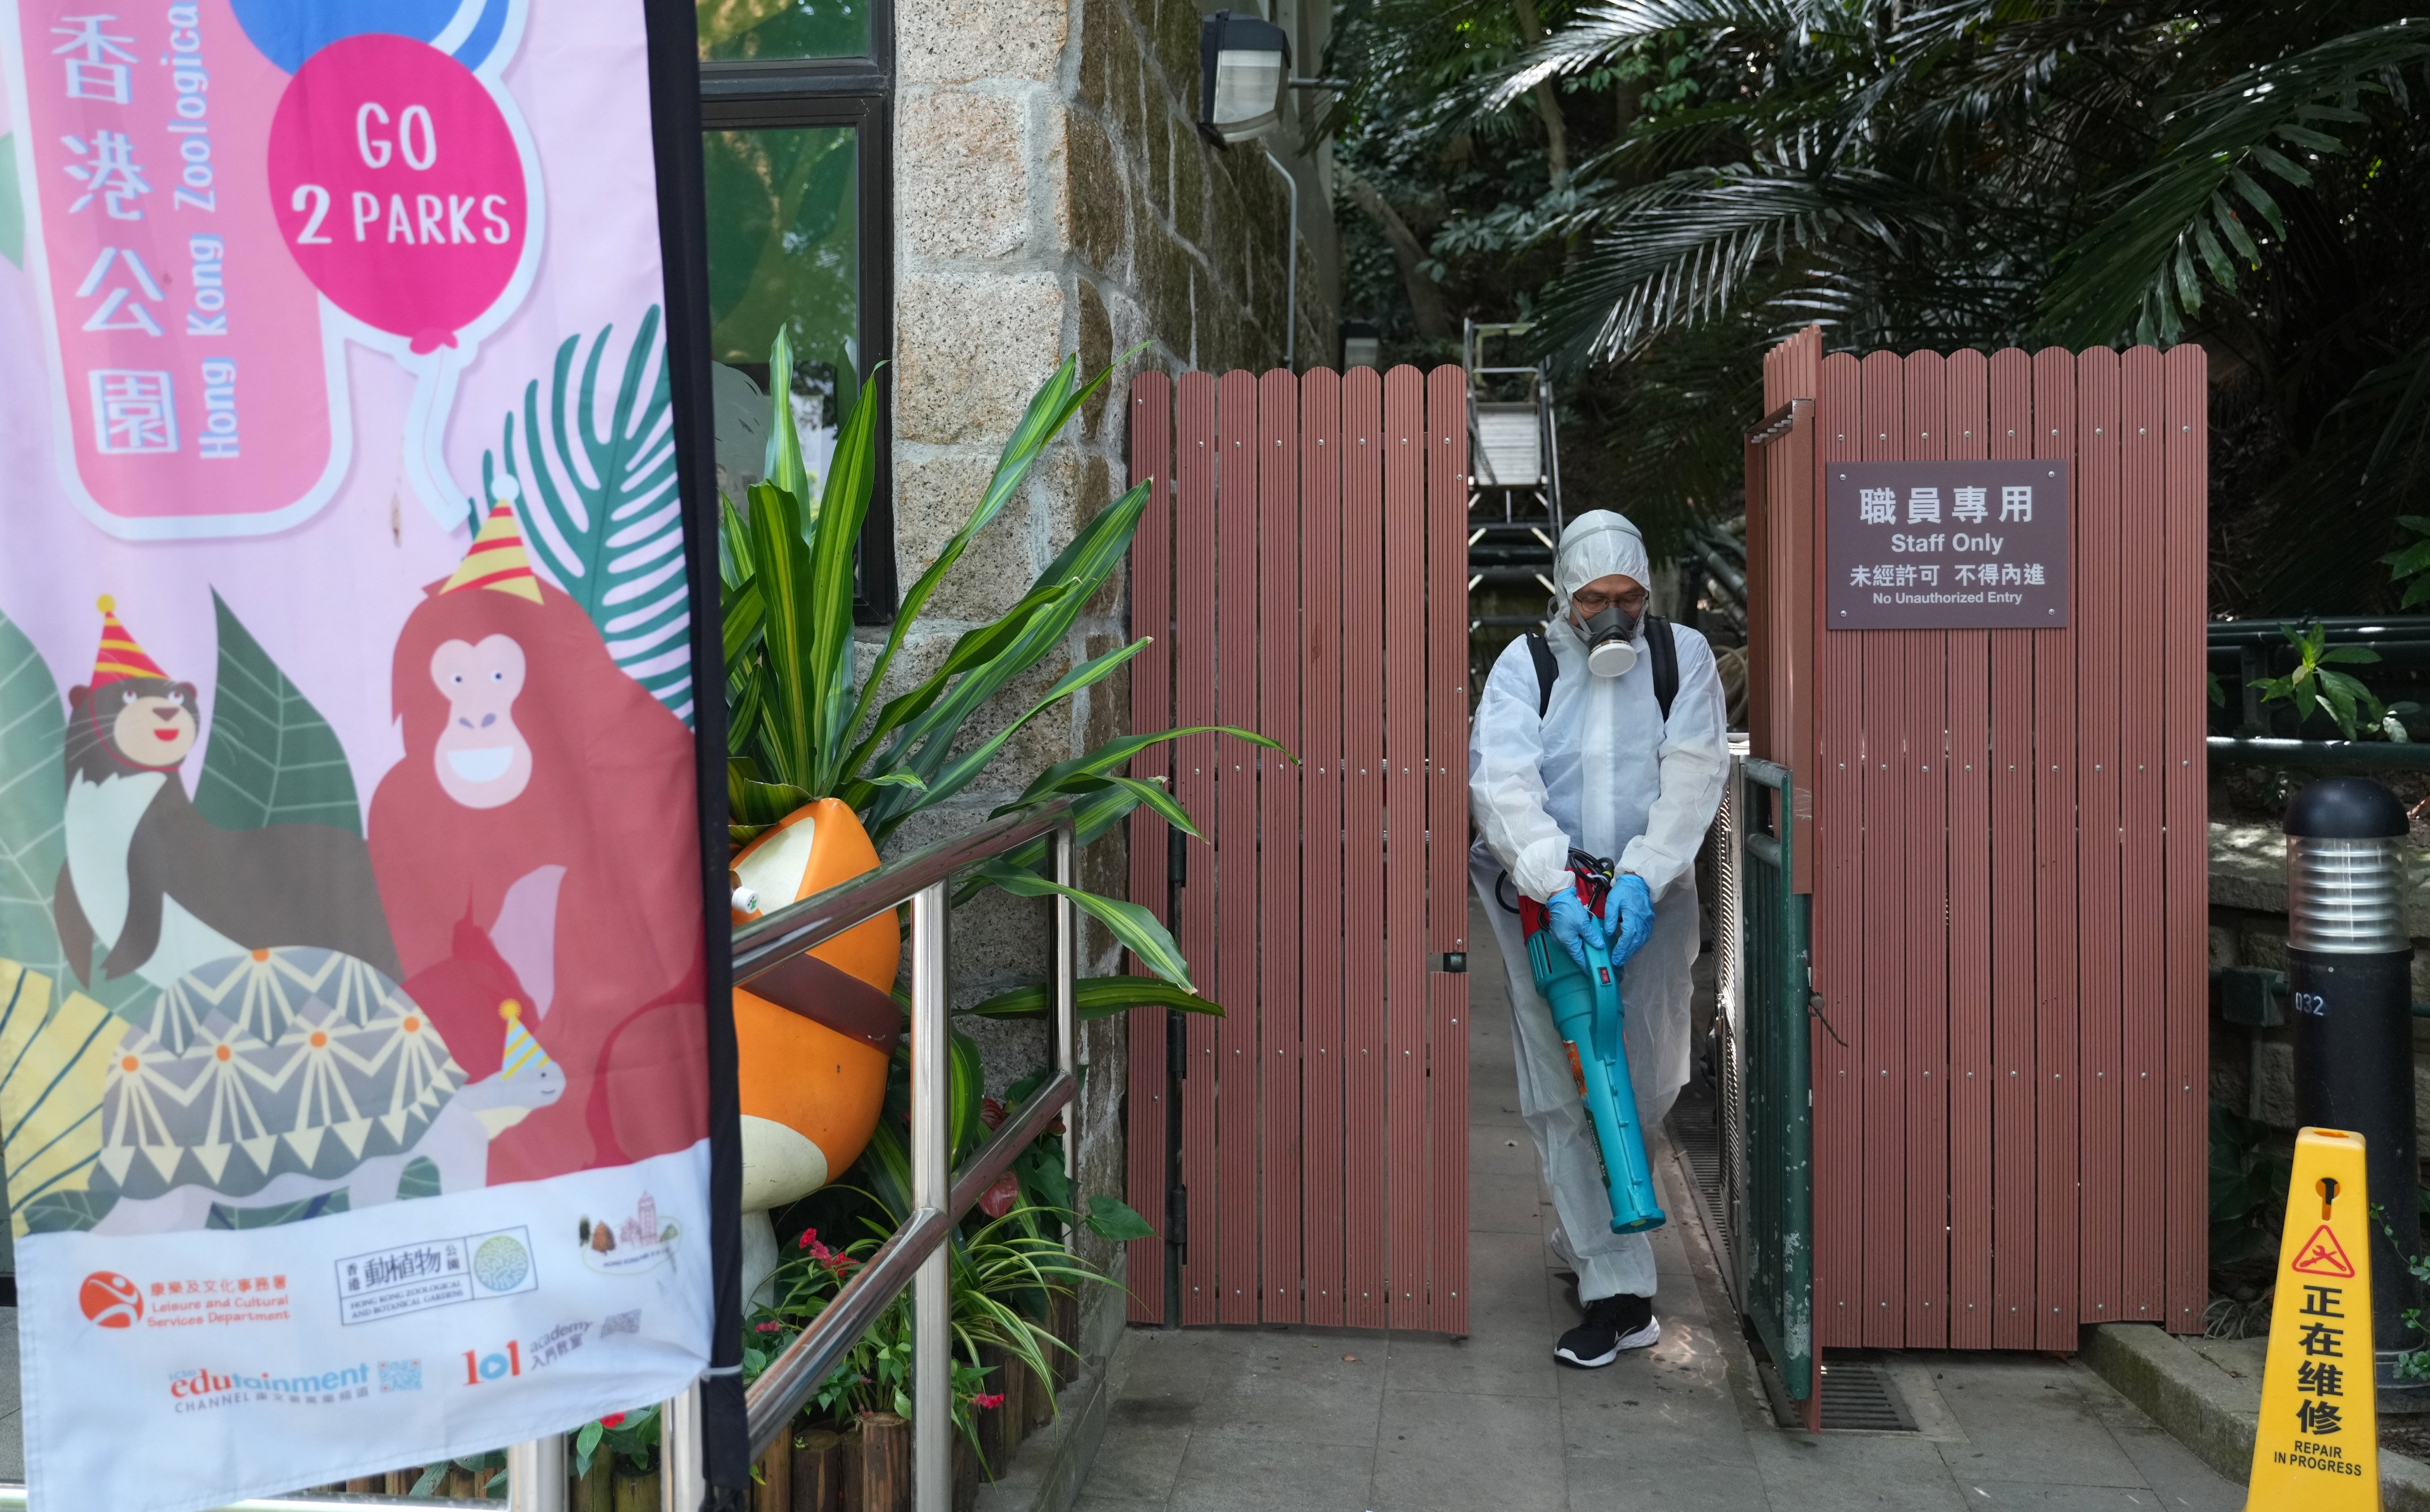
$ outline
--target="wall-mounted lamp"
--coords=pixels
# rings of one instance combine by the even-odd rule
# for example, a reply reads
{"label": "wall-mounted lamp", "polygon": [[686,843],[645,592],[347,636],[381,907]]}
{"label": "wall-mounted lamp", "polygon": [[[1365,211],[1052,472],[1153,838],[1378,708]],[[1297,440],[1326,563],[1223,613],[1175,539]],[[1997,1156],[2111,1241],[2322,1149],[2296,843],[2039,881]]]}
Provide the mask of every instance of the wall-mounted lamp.
{"label": "wall-mounted lamp", "polygon": [[1249,141],[1279,122],[1283,90],[1288,80],[1290,43],[1285,30],[1256,16],[1225,10],[1207,15],[1202,22],[1201,47],[1202,78],[1200,129],[1208,141],[1223,144]]}
{"label": "wall-mounted lamp", "polygon": [[1380,368],[1381,346],[1380,328],[1373,323],[1359,321],[1342,321],[1339,327],[1341,350],[1340,360],[1343,370],[1359,367]]}

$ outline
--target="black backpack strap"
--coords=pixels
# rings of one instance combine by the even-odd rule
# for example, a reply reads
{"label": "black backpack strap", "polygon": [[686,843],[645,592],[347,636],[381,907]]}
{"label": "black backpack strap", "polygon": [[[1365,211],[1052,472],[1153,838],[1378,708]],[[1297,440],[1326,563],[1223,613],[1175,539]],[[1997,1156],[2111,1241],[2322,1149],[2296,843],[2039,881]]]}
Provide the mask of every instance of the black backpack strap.
{"label": "black backpack strap", "polygon": [[1678,662],[1673,624],[1663,618],[1648,613],[1643,623],[1656,695],[1661,716],[1667,723],[1679,686]]}
{"label": "black backpack strap", "polygon": [[1558,664],[1543,634],[1531,632],[1524,637],[1537,673],[1540,689],[1540,720],[1546,714],[1558,673]]}

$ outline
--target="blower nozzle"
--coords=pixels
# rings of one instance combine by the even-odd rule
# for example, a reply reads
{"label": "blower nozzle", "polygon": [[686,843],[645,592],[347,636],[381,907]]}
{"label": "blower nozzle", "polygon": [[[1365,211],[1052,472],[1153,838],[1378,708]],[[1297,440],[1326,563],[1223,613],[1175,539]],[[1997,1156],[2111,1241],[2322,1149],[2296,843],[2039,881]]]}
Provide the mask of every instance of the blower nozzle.
{"label": "blower nozzle", "polygon": [[[1550,1007],[1556,1028],[1567,1045],[1571,1068],[1595,1134],[1613,1213],[1611,1227],[1615,1233],[1643,1232],[1662,1226],[1667,1220],[1657,1199],[1640,1128],[1622,1031],[1624,1016],[1619,971],[1607,958],[1589,959],[1594,971],[1582,970],[1550,932],[1548,910],[1523,897],[1521,914],[1534,985]],[[1611,862],[1573,851],[1570,863],[1581,900],[1599,917],[1614,879]]]}

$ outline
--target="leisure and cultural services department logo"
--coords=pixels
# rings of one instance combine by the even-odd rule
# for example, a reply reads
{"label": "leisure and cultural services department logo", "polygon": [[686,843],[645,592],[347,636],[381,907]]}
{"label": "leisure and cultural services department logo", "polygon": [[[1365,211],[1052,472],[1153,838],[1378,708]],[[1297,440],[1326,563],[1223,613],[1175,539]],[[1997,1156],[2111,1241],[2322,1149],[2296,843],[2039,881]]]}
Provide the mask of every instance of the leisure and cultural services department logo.
{"label": "leisure and cultural services department logo", "polygon": [[95,1271],[86,1276],[79,1288],[79,1304],[85,1316],[98,1326],[110,1329],[129,1329],[141,1320],[143,1313],[141,1288],[129,1278],[116,1272]]}

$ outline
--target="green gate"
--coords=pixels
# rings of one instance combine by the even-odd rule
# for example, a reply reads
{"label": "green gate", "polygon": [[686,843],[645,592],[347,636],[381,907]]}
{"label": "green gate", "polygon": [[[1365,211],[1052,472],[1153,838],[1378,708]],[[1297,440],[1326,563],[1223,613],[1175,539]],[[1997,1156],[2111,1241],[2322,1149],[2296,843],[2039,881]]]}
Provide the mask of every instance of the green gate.
{"label": "green gate", "polygon": [[1741,1304],[1777,1365],[1789,1398],[1807,1404],[1808,1422],[1815,1379],[1812,1320],[1812,1185],[1808,953],[1809,898],[1793,890],[1791,773],[1773,762],[1749,757],[1742,764],[1739,906],[1743,910],[1746,1207]]}

